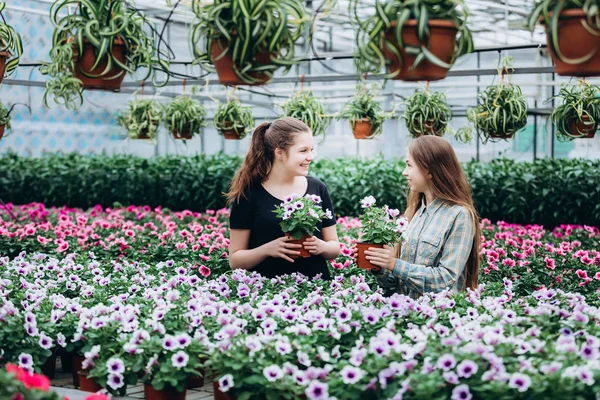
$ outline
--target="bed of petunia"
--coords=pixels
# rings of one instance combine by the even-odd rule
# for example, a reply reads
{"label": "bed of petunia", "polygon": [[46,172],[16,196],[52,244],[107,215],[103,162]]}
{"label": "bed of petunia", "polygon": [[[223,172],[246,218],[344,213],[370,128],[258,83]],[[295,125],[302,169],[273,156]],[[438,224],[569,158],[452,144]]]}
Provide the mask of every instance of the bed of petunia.
{"label": "bed of petunia", "polygon": [[414,300],[400,295],[384,296],[369,274],[355,267],[350,246],[359,238],[360,220],[339,217],[338,229],[342,243],[342,255],[330,264],[335,277],[332,281],[310,280],[299,275],[269,280],[244,271],[228,271],[226,253],[228,242],[226,209],[198,214],[140,207],[89,210],[47,209],[39,203],[0,211],[0,258],[0,322],[1,364],[14,363],[25,370],[37,370],[58,351],[82,355],[90,377],[113,394],[124,393],[126,386],[142,381],[159,389],[168,385],[182,390],[190,378],[209,370],[223,392],[236,399],[307,398],[311,399],[422,398],[474,399],[485,398],[592,398],[600,389],[600,311],[597,307],[600,284],[600,231],[592,226],[562,226],[549,231],[539,226],[519,226],[483,220],[483,260],[478,290],[452,296],[444,292]]}

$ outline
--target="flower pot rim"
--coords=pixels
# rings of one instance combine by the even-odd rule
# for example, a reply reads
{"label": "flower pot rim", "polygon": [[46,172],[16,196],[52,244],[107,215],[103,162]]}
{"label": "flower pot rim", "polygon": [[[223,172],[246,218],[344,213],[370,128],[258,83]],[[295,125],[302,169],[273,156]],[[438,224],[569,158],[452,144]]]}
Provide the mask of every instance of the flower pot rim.
{"label": "flower pot rim", "polygon": [[[443,28],[450,29],[454,29],[458,30],[457,25],[454,21],[445,19],[429,19],[427,23],[430,27]],[[403,26],[414,27],[418,25],[418,19],[410,19],[405,22]],[[391,21],[391,28],[393,28],[397,25],[397,21]]]}

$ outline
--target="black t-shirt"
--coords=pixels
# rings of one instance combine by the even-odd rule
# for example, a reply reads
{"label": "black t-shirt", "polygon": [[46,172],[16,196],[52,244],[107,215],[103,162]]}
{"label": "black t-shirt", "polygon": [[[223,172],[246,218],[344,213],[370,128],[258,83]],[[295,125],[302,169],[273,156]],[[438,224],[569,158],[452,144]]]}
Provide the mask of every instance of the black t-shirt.
{"label": "black t-shirt", "polygon": [[[251,229],[248,249],[253,249],[285,235],[280,226],[281,219],[277,218],[274,212],[275,207],[283,202],[269,193],[259,182],[245,191],[246,199],[242,196],[239,201],[233,203],[230,218],[230,229]],[[289,274],[299,272],[309,277],[321,273],[323,279],[330,279],[326,261],[321,255],[304,258],[296,258],[293,263],[281,258],[268,257],[251,270],[270,278],[278,275]],[[326,187],[320,180],[307,176],[308,186],[305,194],[319,195],[322,200],[321,207],[325,210],[329,209],[335,215],[330,197]],[[314,236],[322,239],[322,228],[336,225],[335,217],[331,219],[325,218],[317,224]]]}

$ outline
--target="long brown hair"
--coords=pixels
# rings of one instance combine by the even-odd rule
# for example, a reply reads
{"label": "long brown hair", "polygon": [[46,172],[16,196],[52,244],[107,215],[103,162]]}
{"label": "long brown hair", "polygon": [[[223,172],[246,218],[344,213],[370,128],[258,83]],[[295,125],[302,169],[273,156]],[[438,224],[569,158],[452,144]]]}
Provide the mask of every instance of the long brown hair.
{"label": "long brown hair", "polygon": [[287,153],[288,149],[293,145],[295,133],[310,132],[309,127],[301,121],[290,117],[283,117],[271,123],[264,122],[257,127],[253,133],[249,150],[242,165],[236,173],[231,183],[229,191],[225,194],[229,205],[243,196],[245,197],[245,191],[253,185],[264,180],[270,172],[274,161],[275,153],[275,149],[279,149]]}
{"label": "long brown hair", "polygon": [[[452,204],[460,205],[470,211],[475,230],[472,249],[466,267],[467,273],[466,286],[473,289],[477,288],[480,262],[481,231],[478,214],[474,206],[471,193],[471,188],[467,180],[466,175],[450,143],[440,137],[430,136],[421,136],[411,142],[408,150],[414,164],[422,171],[431,175],[431,183],[432,195]],[[413,192],[409,188],[407,207],[405,215],[408,219],[412,219],[421,205],[424,195],[423,193]]]}

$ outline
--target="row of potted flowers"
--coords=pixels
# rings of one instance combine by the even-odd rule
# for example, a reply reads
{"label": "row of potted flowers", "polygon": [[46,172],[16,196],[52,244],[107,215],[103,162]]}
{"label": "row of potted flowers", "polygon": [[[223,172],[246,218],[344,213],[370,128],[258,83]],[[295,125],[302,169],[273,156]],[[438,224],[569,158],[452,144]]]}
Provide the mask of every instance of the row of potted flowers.
{"label": "row of potted flowers", "polygon": [[445,398],[496,398],[503,393],[518,398],[541,398],[555,392],[564,397],[589,396],[599,389],[597,380],[600,376],[598,323],[599,309],[587,304],[583,295],[544,288],[524,297],[514,296],[512,280],[507,279],[452,297],[446,292],[414,300],[401,295],[385,296],[361,276],[337,276],[333,281],[309,280],[299,275],[269,279],[240,270],[209,280],[200,280],[192,269],[172,268],[165,262],[154,266],[136,262],[79,263],[72,256],[59,260],[37,255],[22,255],[12,260],[2,259],[2,299],[0,335],[3,345],[3,362],[14,362],[28,371],[40,366],[57,346],[82,357],[79,372],[80,384],[92,389],[105,388],[113,394],[123,394],[127,386],[140,380],[146,383],[147,395],[163,390],[185,396],[185,386],[208,367],[220,390],[232,398],[392,398],[418,398],[435,395]]}

